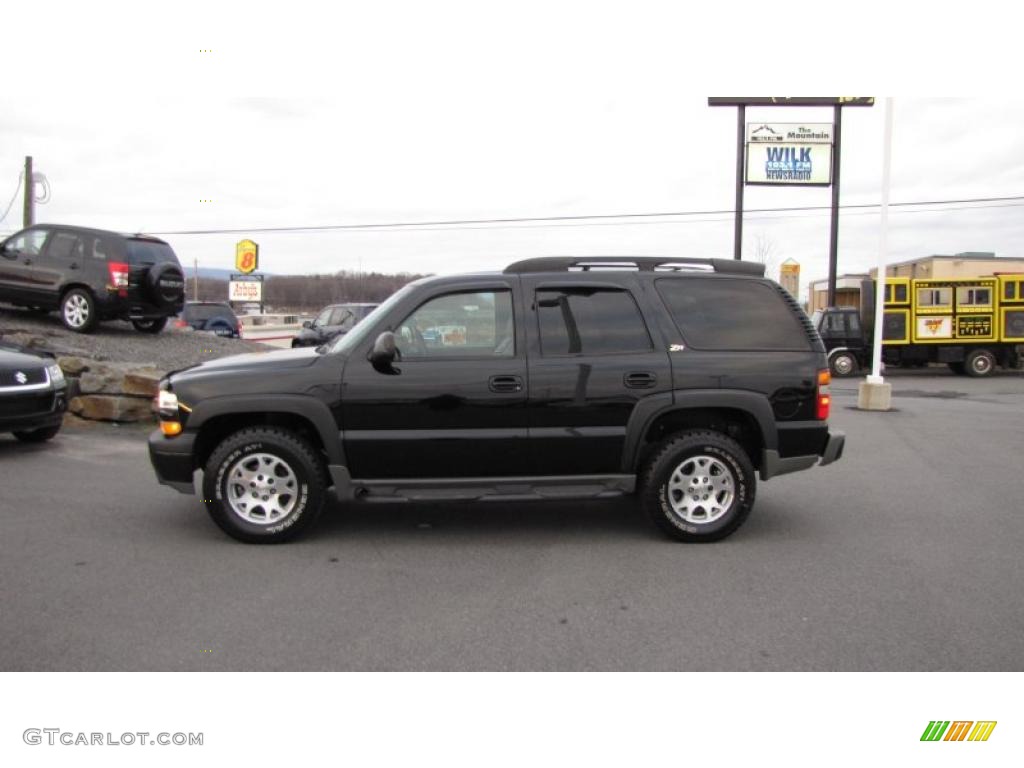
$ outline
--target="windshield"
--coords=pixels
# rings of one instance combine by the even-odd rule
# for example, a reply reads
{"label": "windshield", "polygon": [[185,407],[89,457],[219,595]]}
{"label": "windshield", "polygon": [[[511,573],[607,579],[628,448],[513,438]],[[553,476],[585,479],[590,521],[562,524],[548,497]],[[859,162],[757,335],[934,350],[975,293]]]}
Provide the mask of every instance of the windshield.
{"label": "windshield", "polygon": [[349,352],[361,343],[366,335],[371,331],[377,319],[386,314],[404,297],[413,290],[415,283],[410,283],[397,291],[375,309],[356,325],[353,329],[333,343],[328,349],[329,353],[342,352]]}

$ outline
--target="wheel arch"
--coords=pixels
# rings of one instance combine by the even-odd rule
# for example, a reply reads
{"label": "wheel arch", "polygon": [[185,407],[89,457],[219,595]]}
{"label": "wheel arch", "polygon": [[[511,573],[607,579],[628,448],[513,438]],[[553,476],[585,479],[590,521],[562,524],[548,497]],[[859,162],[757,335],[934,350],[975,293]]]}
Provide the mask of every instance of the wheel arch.
{"label": "wheel arch", "polygon": [[747,453],[755,469],[760,469],[764,449],[777,449],[778,435],[772,410],[767,398],[759,393],[736,390],[678,390],[673,392],[657,394],[645,399],[635,408],[628,424],[622,462],[623,471],[633,473],[646,461],[651,449],[668,436],[689,429],[712,429],[723,433],[738,441]]}
{"label": "wheel arch", "polygon": [[274,426],[287,429],[307,439],[315,449],[324,456],[326,464],[345,465],[345,460],[333,417],[326,404],[313,398],[301,396],[288,396],[268,397],[249,397],[214,398],[198,404],[188,418],[187,428],[197,433],[193,462],[196,467],[202,467],[219,442],[235,431],[254,426]]}

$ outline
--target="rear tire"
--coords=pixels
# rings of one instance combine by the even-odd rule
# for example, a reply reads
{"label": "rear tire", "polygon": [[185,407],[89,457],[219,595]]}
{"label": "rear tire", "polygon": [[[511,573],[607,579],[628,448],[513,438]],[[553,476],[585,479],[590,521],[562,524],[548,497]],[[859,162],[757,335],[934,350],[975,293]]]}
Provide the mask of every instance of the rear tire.
{"label": "rear tire", "polygon": [[837,377],[847,377],[856,373],[859,367],[856,357],[851,352],[839,352],[830,359],[829,363],[832,374]]}
{"label": "rear tire", "polygon": [[976,349],[968,353],[964,362],[964,367],[968,376],[975,377],[985,377],[990,375],[993,371],[996,365],[996,359],[993,353],[986,349]]}
{"label": "rear tire", "polygon": [[73,288],[63,295],[61,300],[60,309],[61,319],[63,323],[69,330],[80,333],[90,333],[96,328],[99,318],[95,299],[89,289],[79,288]]}
{"label": "rear tire", "polygon": [[247,428],[228,436],[214,450],[204,468],[203,489],[206,508],[214,522],[227,534],[246,543],[280,543],[294,538],[309,528],[319,516],[325,503],[327,482],[323,465],[317,453],[309,443],[294,433],[275,427]]}
{"label": "rear tire", "polygon": [[641,493],[641,503],[655,525],[671,538],[686,542],[708,542],[720,540],[735,532],[747,518],[753,506],[756,490],[756,475],[750,459],[742,447],[733,439],[719,432],[702,430],[689,430],[669,438],[656,449],[644,472]]}
{"label": "rear tire", "polygon": [[136,330],[143,333],[154,334],[160,333],[165,327],[169,318],[165,317],[149,320],[132,320],[131,323]]}

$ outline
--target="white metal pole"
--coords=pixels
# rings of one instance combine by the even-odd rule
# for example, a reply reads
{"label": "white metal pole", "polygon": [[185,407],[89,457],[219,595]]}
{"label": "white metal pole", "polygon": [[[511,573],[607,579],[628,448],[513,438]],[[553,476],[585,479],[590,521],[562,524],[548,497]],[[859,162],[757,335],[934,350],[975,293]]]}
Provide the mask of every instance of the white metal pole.
{"label": "white metal pole", "polygon": [[881,363],[886,273],[888,258],[887,249],[888,217],[891,169],[891,151],[894,111],[894,99],[888,96],[885,101],[885,117],[880,225],[879,247],[875,299],[875,314],[872,362],[872,374],[867,377],[868,383],[882,384],[883,380],[881,373]]}

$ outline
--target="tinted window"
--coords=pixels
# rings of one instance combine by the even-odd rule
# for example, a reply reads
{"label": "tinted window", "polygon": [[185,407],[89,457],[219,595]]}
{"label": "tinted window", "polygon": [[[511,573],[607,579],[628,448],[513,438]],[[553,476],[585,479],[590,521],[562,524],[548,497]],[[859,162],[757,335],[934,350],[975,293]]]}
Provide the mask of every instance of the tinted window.
{"label": "tinted window", "polygon": [[685,279],[664,279],[656,281],[657,288],[687,343],[698,349],[719,350],[790,349],[803,351],[809,348],[810,342],[801,322],[776,289],[765,283],[741,279],[692,277]]}
{"label": "tinted window", "polygon": [[127,244],[127,257],[130,264],[154,264],[166,262],[178,262],[177,258],[170,246],[165,243],[145,240],[128,239]]}
{"label": "tinted window", "polygon": [[76,235],[61,232],[57,232],[51,240],[48,249],[48,256],[55,259],[64,260],[68,260],[75,248],[77,244],[78,239]]}
{"label": "tinted window", "polygon": [[200,320],[205,321],[217,316],[234,320],[234,313],[230,308],[224,305],[214,304],[195,304],[186,306],[185,312],[186,319],[191,322]]}
{"label": "tinted window", "polygon": [[907,285],[903,284],[896,284],[895,287],[895,301],[898,303],[907,303]]}
{"label": "tinted window", "polygon": [[651,340],[641,314],[632,296],[626,291],[616,289],[574,288],[537,290],[536,299],[542,355],[588,354],[609,354],[648,351],[652,348]]}
{"label": "tinted window", "polygon": [[395,332],[397,344],[404,358],[423,357],[432,358],[478,356],[510,357],[514,355],[514,329],[510,291],[500,291],[451,293],[436,297],[422,305],[403,321]]}
{"label": "tinted window", "polygon": [[1004,300],[1012,300],[1015,296],[1014,292],[1015,284],[1012,282],[1006,282],[1004,286]]}
{"label": "tinted window", "polygon": [[334,309],[329,321],[328,325],[333,326],[340,326],[344,329],[350,329],[354,324],[354,317],[351,311],[343,307]]}

